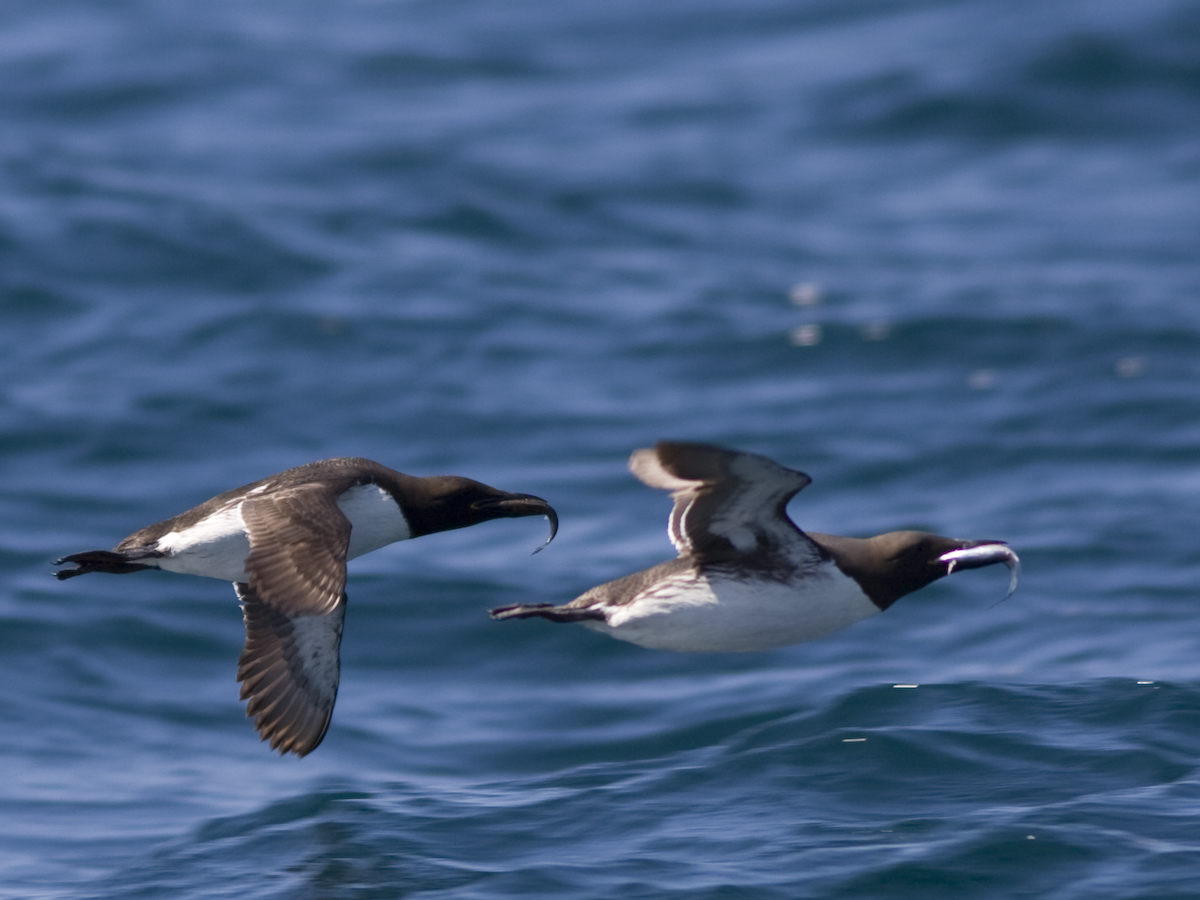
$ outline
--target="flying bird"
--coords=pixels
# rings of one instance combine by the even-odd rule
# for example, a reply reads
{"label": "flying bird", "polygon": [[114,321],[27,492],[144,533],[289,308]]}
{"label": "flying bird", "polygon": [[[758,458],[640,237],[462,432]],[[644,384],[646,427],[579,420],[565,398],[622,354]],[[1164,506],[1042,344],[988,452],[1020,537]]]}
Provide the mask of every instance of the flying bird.
{"label": "flying bird", "polygon": [[577,622],[602,633],[649,648],[682,651],[741,651],[764,650],[821,638],[885,610],[902,597],[956,571],[1003,563],[1011,572],[1009,595],[1015,590],[1020,570],[1019,558],[1002,540],[961,540],[918,531],[895,531],[864,539],[801,531],[785,513],[788,501],[812,481],[807,474],[786,468],[763,456],[704,444],[664,442],[633,452],[629,468],[645,485],[670,491],[674,502],[668,533],[679,555],[676,559],[595,587],[566,604],[520,604],[491,610],[494,619],[541,617],[556,622]]}
{"label": "flying bird", "polygon": [[304,756],[320,744],[328,728],[339,684],[339,650],[347,599],[345,591],[347,561],[395,542],[502,518],[547,515],[550,525],[549,544],[557,530],[557,514],[545,500],[528,494],[510,493],[458,476],[414,477],[362,458],[335,458],[302,465],[219,495],[186,512],[133,533],[111,551],[95,550],[64,556],[55,565],[75,564],[54,574],[61,580],[93,572],[123,574],[153,568],[232,581],[243,611],[247,637],[236,674],[256,729],[274,750]]}

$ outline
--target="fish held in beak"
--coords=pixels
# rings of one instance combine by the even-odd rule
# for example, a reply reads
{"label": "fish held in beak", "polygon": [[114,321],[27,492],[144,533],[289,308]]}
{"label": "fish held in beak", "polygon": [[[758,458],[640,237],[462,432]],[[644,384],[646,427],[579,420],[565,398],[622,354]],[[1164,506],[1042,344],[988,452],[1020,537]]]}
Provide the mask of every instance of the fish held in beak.
{"label": "fish held in beak", "polygon": [[547,501],[534,495],[518,494],[509,494],[499,499],[490,499],[473,504],[477,508],[500,511],[497,517],[523,517],[543,514],[548,519],[550,526],[549,537],[532,552],[536,554],[546,547],[556,536],[558,528],[558,518],[555,510]]}
{"label": "fish held in beak", "polygon": [[938,557],[938,561],[947,564],[947,576],[955,571],[982,567],[1002,562],[1010,571],[1010,581],[1008,590],[1003,600],[1007,599],[1016,591],[1021,571],[1021,564],[1017,555],[1005,542],[995,541],[980,541],[946,553]]}

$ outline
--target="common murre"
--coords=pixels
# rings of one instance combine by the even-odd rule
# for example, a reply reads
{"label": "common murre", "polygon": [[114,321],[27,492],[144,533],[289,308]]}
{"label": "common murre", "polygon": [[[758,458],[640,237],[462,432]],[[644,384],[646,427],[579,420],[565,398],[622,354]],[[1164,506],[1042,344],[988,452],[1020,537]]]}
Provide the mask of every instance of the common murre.
{"label": "common murre", "polygon": [[545,500],[528,494],[510,493],[458,476],[414,477],[362,458],[334,458],[300,466],[219,495],[182,514],[135,532],[110,551],[98,550],[68,555],[55,562],[78,566],[54,573],[59,580],[93,572],[121,574],[153,568],[232,581],[242,606],[247,634],[238,669],[242,697],[258,731],[274,750],[304,756],[319,745],[328,728],[339,682],[339,649],[347,598],[345,591],[347,561],[397,541],[469,526],[497,518],[546,515],[550,522],[549,544],[557,530],[557,514]]}
{"label": "common murre", "polygon": [[893,532],[865,539],[802,532],[786,515],[786,504],[812,479],[762,456],[703,444],[660,442],[653,448],[634,451],[629,468],[644,484],[673,492],[669,535],[680,556],[676,559],[595,587],[565,605],[525,604],[492,609],[494,619],[541,617],[557,622],[577,622],[608,635],[649,648],[696,652],[763,650],[818,639],[885,610],[903,596],[955,571],[1003,563],[1011,570],[1009,595],[1015,590],[1020,570],[1018,556],[1002,541],[964,541],[916,531]]}

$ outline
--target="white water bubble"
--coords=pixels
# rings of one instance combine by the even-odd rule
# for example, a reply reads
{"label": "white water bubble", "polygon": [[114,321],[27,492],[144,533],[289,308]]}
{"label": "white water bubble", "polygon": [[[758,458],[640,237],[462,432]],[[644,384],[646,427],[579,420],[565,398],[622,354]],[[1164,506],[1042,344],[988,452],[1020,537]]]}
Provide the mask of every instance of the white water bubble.
{"label": "white water bubble", "polygon": [[822,291],[817,283],[809,282],[805,282],[794,285],[789,292],[789,299],[795,305],[805,307],[820,304],[822,297]]}
{"label": "white water bubble", "polygon": [[1116,362],[1115,367],[1116,374],[1125,378],[1131,378],[1140,375],[1145,371],[1146,365],[1145,359],[1141,357],[1131,356],[1121,358]]}
{"label": "white water bubble", "polygon": [[967,379],[967,383],[970,388],[974,390],[988,390],[996,386],[997,380],[997,374],[995,370],[989,369],[979,369],[970,373]]}
{"label": "white water bubble", "polygon": [[796,328],[791,331],[789,335],[789,339],[792,344],[798,346],[815,346],[821,342],[823,336],[822,327],[818,324],[808,324]]}

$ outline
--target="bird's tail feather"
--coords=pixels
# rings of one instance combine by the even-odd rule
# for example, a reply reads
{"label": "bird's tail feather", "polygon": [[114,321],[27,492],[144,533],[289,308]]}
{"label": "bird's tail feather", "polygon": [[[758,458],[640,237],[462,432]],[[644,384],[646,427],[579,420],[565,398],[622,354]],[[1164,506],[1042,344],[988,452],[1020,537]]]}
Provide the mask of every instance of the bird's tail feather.
{"label": "bird's tail feather", "polygon": [[115,551],[93,550],[65,556],[55,561],[55,565],[75,564],[76,568],[61,570],[53,573],[58,580],[63,580],[80,575],[96,572],[115,574],[124,574],[154,567],[132,562],[127,554]]}
{"label": "bird's tail feather", "polygon": [[518,604],[496,608],[489,611],[491,618],[496,620],[540,617],[556,622],[568,623],[589,620],[606,620],[602,611],[592,608],[584,608],[546,604]]}

